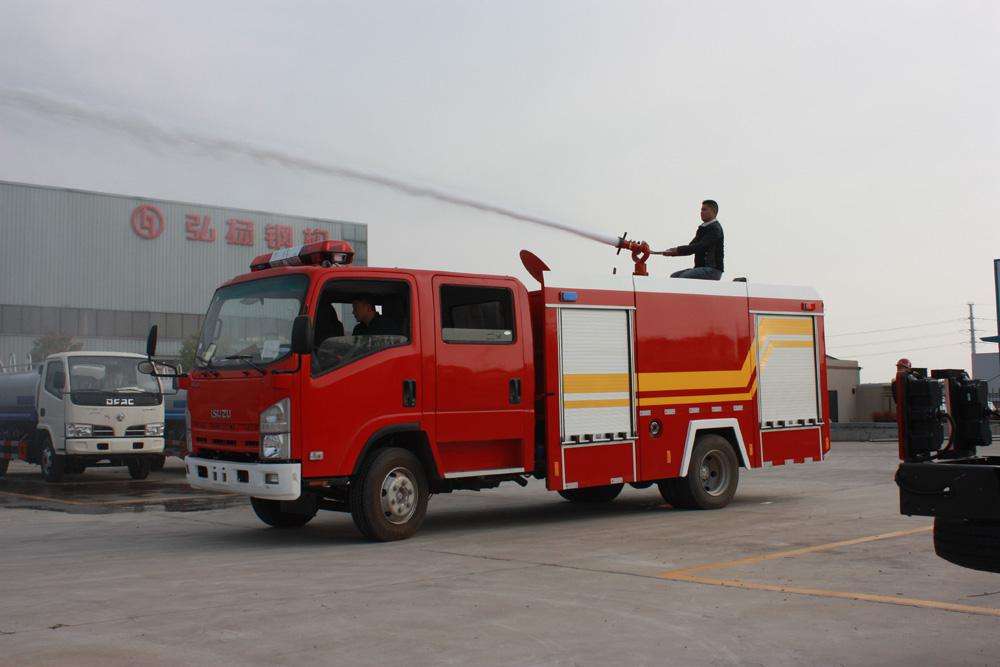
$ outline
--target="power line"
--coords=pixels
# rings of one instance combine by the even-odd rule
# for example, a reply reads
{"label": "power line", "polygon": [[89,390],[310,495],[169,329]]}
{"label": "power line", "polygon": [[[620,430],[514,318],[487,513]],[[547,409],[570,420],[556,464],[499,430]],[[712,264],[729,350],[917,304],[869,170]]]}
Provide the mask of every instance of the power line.
{"label": "power line", "polygon": [[831,338],[876,333],[881,333],[921,327],[937,325],[968,320],[964,317],[959,317],[935,322],[931,322],[907,325],[896,327],[863,331],[859,331],[828,335],[827,338]]}
{"label": "power line", "polygon": [[861,347],[867,347],[873,345],[882,345],[890,343],[905,342],[917,340],[925,340],[931,338],[948,336],[949,337],[955,337],[957,333],[966,333],[968,330],[963,329],[952,332],[937,334],[925,335],[868,342],[850,343],[849,349]]}
{"label": "power line", "polygon": [[903,353],[908,353],[918,351],[948,347],[969,345],[967,341],[956,343],[948,343],[936,345],[914,348],[910,348],[890,350],[871,352],[862,352],[856,356],[867,357],[889,355],[899,355]]}

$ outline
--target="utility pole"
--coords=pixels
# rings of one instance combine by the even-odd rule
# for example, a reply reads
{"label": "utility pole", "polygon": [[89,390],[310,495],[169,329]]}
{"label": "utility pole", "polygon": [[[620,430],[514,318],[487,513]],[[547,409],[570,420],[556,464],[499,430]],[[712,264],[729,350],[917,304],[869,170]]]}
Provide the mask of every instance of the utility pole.
{"label": "utility pole", "polygon": [[971,354],[970,375],[974,366],[976,351],[976,335],[975,328],[974,307],[974,303],[970,302],[967,303],[969,310],[970,336],[971,348]]}

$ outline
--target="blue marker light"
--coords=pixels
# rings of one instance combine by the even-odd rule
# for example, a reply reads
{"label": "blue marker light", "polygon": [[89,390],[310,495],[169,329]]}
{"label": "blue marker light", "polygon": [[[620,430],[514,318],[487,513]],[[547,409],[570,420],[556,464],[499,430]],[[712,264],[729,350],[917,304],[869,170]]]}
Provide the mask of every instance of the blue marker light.
{"label": "blue marker light", "polygon": [[560,301],[565,302],[576,302],[578,299],[578,293],[574,291],[564,291],[559,294]]}

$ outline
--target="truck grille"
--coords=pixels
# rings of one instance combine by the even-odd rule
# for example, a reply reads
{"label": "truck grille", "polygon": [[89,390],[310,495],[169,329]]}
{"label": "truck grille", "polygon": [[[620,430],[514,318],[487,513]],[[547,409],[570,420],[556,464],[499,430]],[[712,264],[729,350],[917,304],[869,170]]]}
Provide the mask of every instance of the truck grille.
{"label": "truck grille", "polygon": [[112,427],[104,425],[94,425],[92,429],[93,437],[110,437],[114,436],[114,431]]}
{"label": "truck grille", "polygon": [[132,425],[127,428],[125,432],[125,437],[141,437],[145,435],[145,425]]}

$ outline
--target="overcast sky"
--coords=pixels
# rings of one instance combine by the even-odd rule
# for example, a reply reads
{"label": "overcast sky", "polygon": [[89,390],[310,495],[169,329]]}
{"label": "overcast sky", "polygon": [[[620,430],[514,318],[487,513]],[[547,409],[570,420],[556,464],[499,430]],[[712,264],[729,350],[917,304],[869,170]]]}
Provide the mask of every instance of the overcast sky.
{"label": "overcast sky", "polygon": [[[717,198],[726,235],[727,278],[743,274],[754,281],[814,285],[826,300],[829,353],[862,361],[865,381],[885,380],[900,354],[920,365],[970,367],[965,302],[976,302],[982,336],[996,332],[991,260],[1000,256],[997,178],[1000,174],[1000,2],[934,2],[537,2],[53,2],[0,0],[0,87],[28,89],[119,113],[136,114],[172,128],[263,144],[321,161],[371,170],[609,234],[628,232],[660,249],[690,240],[702,198]],[[371,264],[513,274],[531,285],[516,252],[529,247],[555,268],[601,273],[629,267],[608,248],[572,236],[355,183],[229,158],[181,151],[0,106],[0,179],[367,222]],[[654,258],[650,270],[661,275],[691,265],[691,258]],[[843,335],[929,322],[940,324],[866,335]]]}

